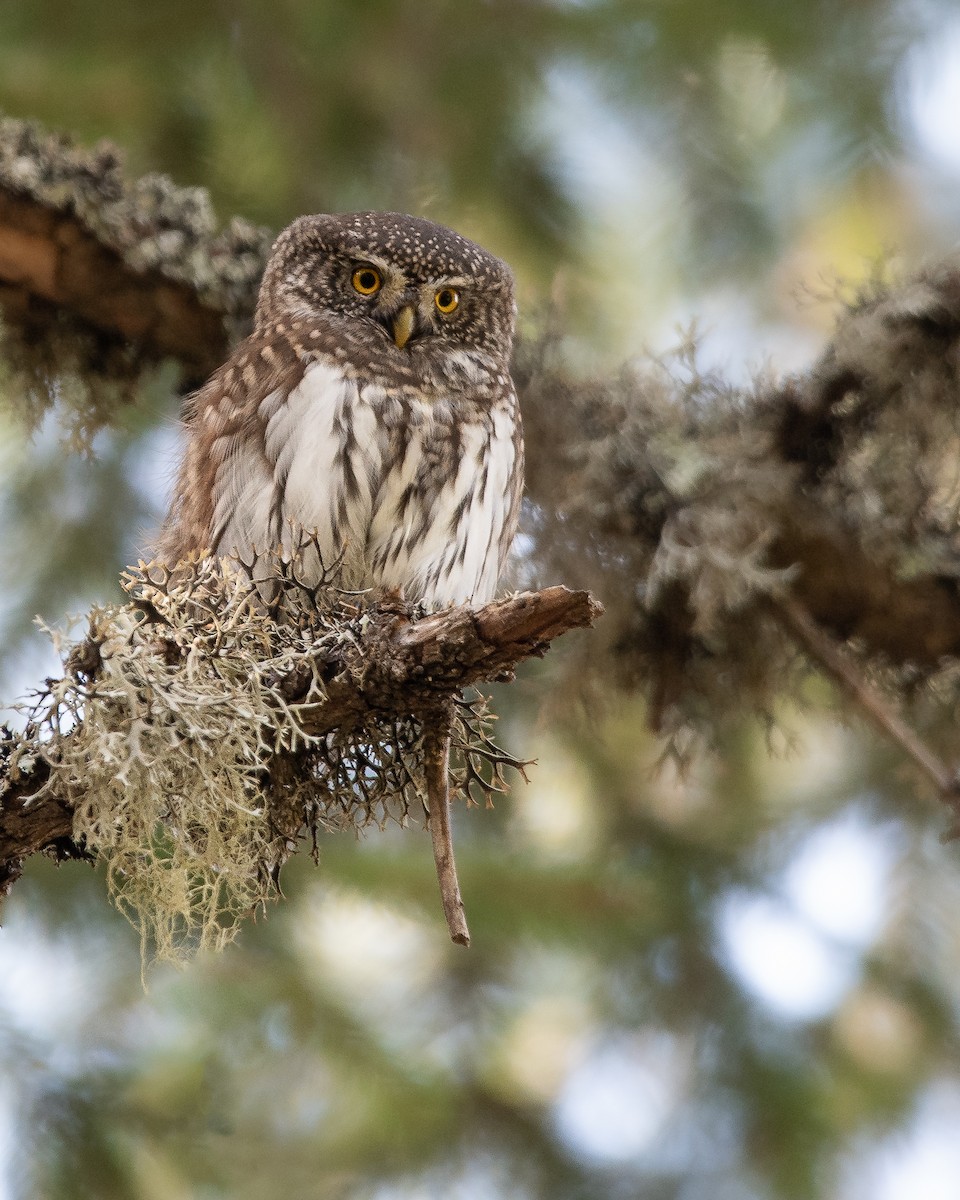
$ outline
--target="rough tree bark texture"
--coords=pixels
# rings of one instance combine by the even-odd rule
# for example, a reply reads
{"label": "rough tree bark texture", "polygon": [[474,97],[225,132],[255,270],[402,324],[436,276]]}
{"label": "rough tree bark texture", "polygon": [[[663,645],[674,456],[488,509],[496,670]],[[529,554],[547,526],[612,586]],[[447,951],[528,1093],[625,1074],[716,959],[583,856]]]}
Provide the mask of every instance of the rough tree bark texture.
{"label": "rough tree bark texture", "polygon": [[89,151],[23,120],[0,119],[0,318],[29,341],[54,341],[60,333],[80,333],[90,343],[92,366],[99,367],[118,347],[135,368],[169,357],[180,363],[185,385],[197,385],[224,359],[230,343],[247,330],[272,233],[239,219],[219,231],[207,197],[201,189],[179,188],[165,177],[154,175],[130,182],[123,175],[121,154],[107,142]]}
{"label": "rough tree bark texture", "polygon": [[200,302],[195,290],[156,271],[134,271],[115,250],[101,244],[73,213],[48,208],[36,201],[0,190],[0,304],[6,320],[39,337],[56,322],[58,312],[68,311],[79,324],[110,340],[118,338],[138,345],[145,360],[157,360],[171,355],[181,362],[189,378],[204,378],[224,359],[229,345],[223,314]]}

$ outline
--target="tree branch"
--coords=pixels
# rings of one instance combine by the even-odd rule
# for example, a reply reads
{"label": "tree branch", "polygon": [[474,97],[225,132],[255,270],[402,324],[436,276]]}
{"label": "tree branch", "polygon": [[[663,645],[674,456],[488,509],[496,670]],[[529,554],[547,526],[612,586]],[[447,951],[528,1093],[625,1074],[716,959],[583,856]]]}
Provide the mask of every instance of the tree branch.
{"label": "tree branch", "polygon": [[[305,659],[275,683],[285,703],[294,703],[307,694],[310,680],[318,673],[325,683],[325,699],[301,713],[303,727],[314,734],[354,728],[372,713],[400,717],[436,711],[438,702],[461,688],[482,680],[508,678],[521,660],[544,655],[551,641],[569,630],[591,626],[603,610],[589,594],[555,586],[536,593],[523,593],[496,601],[480,609],[454,608],[412,622],[391,609],[371,610],[363,639],[346,639],[316,661]],[[71,843],[72,809],[56,792],[45,791],[42,799],[31,799],[50,777],[49,765],[40,761],[12,776],[6,752],[0,761],[0,892],[17,878],[24,857],[45,850],[57,857],[74,857],[83,852]],[[95,665],[98,656],[93,652],[83,661]]]}
{"label": "tree branch", "polygon": [[[89,151],[27,122],[0,119],[0,309],[33,340],[50,338],[62,315],[104,337],[137,350],[148,360],[167,355],[181,362],[189,382],[196,382],[221,362],[229,343],[250,319],[271,234],[235,220],[221,235],[202,191],[179,188],[158,175],[128,182],[117,148],[105,144]],[[769,516],[775,533],[769,553],[774,566],[797,565],[797,594],[816,621],[842,639],[852,636],[895,661],[934,664],[944,655],[960,653],[960,590],[939,572],[912,569],[908,578],[863,546],[858,530],[840,517],[821,490],[868,421],[933,365],[947,371],[960,341],[960,267],[949,261],[930,267],[897,287],[877,288],[841,313],[835,337],[809,370],[742,397],[742,424],[761,423],[770,433],[769,464],[798,481],[785,507]],[[572,460],[595,433],[621,421],[630,401],[608,383],[578,382],[544,369],[543,361],[521,362],[517,374],[527,427],[529,495],[548,511],[591,502],[582,485],[582,462]],[[655,473],[644,496],[620,470],[605,472],[599,485],[622,490],[645,519],[673,503]],[[592,538],[659,537],[659,527],[634,533],[619,506],[600,494],[588,525]],[[572,440],[564,409],[572,412],[578,438]],[[636,378],[625,385],[634,393],[646,383]]]}
{"label": "tree branch", "polygon": [[[799,601],[787,594],[771,598],[771,606],[777,617],[814,662],[853,700],[872,723],[903,750],[933,786],[941,799],[952,808],[956,817],[960,808],[960,774],[957,769],[948,767],[876,688],[872,686],[842,649],[825,634]],[[960,829],[953,827],[945,836],[951,838],[960,837]]]}
{"label": "tree branch", "polygon": [[168,357],[182,364],[186,385],[198,385],[223,361],[229,347],[248,327],[272,234],[238,218],[219,231],[205,191],[181,188],[157,174],[130,181],[124,176],[120,151],[108,142],[88,151],[29,122],[0,118],[0,314],[28,345],[53,341],[65,328],[84,334],[92,344],[89,366],[109,373],[111,358],[134,368]]}
{"label": "tree branch", "polygon": [[450,712],[448,706],[445,714],[438,714],[437,723],[429,728],[426,735],[425,759],[426,787],[429,807],[428,822],[433,844],[434,857],[442,904],[451,938],[457,944],[469,947],[470,937],[458,880],[452,840],[449,787]]}
{"label": "tree branch", "polygon": [[69,312],[79,328],[87,328],[97,336],[136,346],[145,361],[157,361],[169,356],[181,362],[189,378],[200,380],[210,374],[226,355],[229,344],[223,313],[201,303],[193,287],[168,279],[158,271],[136,271],[115,251],[102,245],[74,216],[56,211],[32,199],[14,195],[0,188],[0,304],[6,321],[35,336],[55,325],[57,313]]}

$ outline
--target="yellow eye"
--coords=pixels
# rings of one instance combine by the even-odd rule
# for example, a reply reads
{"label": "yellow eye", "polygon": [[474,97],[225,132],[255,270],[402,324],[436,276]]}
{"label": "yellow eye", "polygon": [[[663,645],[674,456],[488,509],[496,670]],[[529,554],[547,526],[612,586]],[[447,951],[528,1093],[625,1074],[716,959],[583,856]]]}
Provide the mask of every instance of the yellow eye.
{"label": "yellow eye", "polygon": [[363,296],[370,296],[379,291],[382,285],[382,279],[379,271],[370,266],[361,266],[354,271],[352,277],[352,283],[355,290]]}
{"label": "yellow eye", "polygon": [[434,298],[434,302],[437,309],[442,315],[448,315],[454,312],[458,306],[460,301],[460,297],[459,292],[454,288],[448,286],[437,291]]}

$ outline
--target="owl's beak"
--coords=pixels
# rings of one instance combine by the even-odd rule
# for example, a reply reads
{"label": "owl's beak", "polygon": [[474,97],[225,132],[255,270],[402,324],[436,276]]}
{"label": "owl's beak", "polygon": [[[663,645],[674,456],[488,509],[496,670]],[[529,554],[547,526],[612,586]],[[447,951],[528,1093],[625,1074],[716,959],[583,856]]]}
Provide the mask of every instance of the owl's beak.
{"label": "owl's beak", "polygon": [[416,321],[416,314],[412,305],[404,305],[394,316],[392,320],[392,331],[395,344],[400,348],[404,348],[414,332]]}

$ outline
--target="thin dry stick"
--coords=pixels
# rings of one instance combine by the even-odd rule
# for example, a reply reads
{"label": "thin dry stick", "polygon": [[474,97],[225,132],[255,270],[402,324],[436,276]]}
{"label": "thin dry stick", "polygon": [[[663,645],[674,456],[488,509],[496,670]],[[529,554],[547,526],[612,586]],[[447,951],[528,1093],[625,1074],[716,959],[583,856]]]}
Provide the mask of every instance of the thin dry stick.
{"label": "thin dry stick", "polygon": [[[848,692],[873,722],[897,743],[935,786],[942,799],[956,810],[960,801],[960,779],[956,770],[950,769],[888,702],[860,673],[844,652],[816,623],[804,606],[791,596],[785,594],[772,598],[773,609],[779,620],[806,650],[844,690]],[[948,831],[947,837],[960,836],[960,824]]]}
{"label": "thin dry stick", "polygon": [[428,824],[431,832],[436,870],[443,908],[452,940],[459,945],[469,946],[470,938],[458,881],[452,841],[449,800],[449,758],[450,740],[448,719],[439,722],[425,732],[425,775],[428,805]]}

